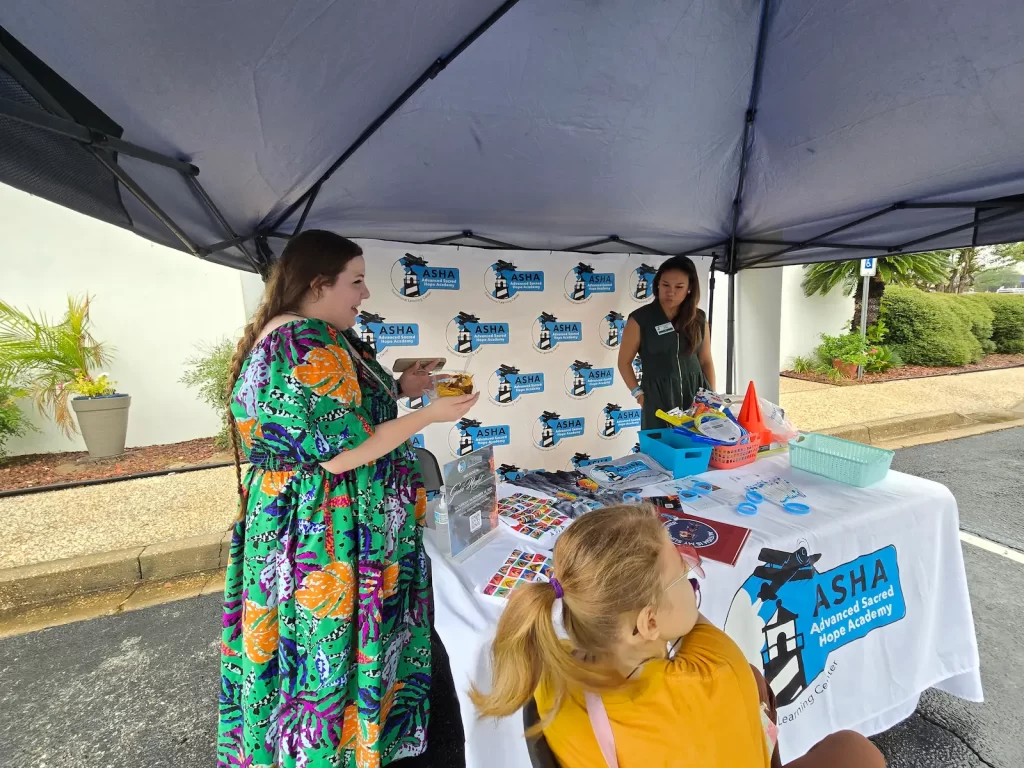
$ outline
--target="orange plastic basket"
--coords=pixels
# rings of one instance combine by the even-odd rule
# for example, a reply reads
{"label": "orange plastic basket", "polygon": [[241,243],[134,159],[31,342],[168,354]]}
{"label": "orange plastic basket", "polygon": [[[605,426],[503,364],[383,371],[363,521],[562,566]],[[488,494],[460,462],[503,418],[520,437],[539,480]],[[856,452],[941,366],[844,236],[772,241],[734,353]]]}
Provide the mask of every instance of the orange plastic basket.
{"label": "orange plastic basket", "polygon": [[731,469],[751,463],[756,459],[760,445],[760,436],[756,434],[748,434],[735,446],[716,446],[712,452],[709,466],[718,469]]}

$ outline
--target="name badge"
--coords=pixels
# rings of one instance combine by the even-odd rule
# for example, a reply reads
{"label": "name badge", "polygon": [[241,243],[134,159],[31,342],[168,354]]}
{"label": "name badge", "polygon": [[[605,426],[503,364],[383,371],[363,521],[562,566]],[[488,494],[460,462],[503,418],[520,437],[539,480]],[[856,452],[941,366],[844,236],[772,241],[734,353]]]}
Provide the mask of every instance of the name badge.
{"label": "name badge", "polygon": [[673,332],[674,328],[671,322],[656,326],[655,329],[658,335],[662,335]]}

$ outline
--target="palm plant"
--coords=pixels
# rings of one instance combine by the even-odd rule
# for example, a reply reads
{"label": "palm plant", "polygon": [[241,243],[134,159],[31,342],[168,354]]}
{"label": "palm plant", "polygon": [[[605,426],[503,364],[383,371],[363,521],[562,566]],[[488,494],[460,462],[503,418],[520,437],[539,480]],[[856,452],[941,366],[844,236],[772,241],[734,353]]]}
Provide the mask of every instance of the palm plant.
{"label": "palm plant", "polygon": [[67,311],[59,322],[53,323],[44,315],[20,310],[0,300],[0,385],[20,385],[32,397],[40,413],[51,418],[67,437],[76,433],[77,429],[69,407],[70,392],[65,385],[74,380],[79,372],[86,373],[108,362],[113,350],[93,337],[90,328],[90,297],[68,297]]}
{"label": "palm plant", "polygon": [[[946,281],[949,264],[947,256],[941,252],[885,257],[877,259],[877,274],[869,281],[868,308],[868,325],[877,323],[883,294],[887,284],[912,285],[921,282],[933,284]],[[824,295],[840,286],[845,296],[854,294],[855,306],[851,327],[857,330],[859,326],[863,282],[859,275],[860,261],[847,261],[816,264],[807,267],[802,286],[805,296]]]}

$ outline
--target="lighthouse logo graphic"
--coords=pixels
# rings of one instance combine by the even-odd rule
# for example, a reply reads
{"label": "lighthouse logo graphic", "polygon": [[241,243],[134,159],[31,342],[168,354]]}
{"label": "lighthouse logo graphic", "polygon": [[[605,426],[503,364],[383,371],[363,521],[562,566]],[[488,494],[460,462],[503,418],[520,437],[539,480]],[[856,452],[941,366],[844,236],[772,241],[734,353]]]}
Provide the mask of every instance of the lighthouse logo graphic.
{"label": "lighthouse logo graphic", "polygon": [[631,298],[638,302],[644,302],[650,300],[653,295],[654,282],[653,282],[657,269],[643,262],[632,274],[632,289],[630,293]]}
{"label": "lighthouse logo graphic", "polygon": [[626,322],[625,316],[616,311],[612,310],[603,317],[599,327],[601,344],[607,348],[611,349],[615,349],[619,347]]}
{"label": "lighthouse logo graphic", "polygon": [[446,337],[449,349],[456,354],[465,356],[475,354],[482,345],[504,345],[509,343],[509,323],[482,322],[480,318],[475,315],[460,311],[449,323],[446,330]]}
{"label": "lighthouse logo graphic", "polygon": [[597,368],[587,361],[575,360],[566,370],[564,378],[567,393],[572,397],[578,399],[589,397],[595,389],[612,386],[614,379],[614,370],[610,368]]}
{"label": "lighthouse logo graphic", "polygon": [[443,290],[460,290],[460,274],[458,268],[432,265],[424,258],[411,253],[407,253],[393,264],[391,275],[392,283],[395,294],[408,301],[420,301],[432,291]]}
{"label": "lighthouse logo graphic", "polygon": [[581,322],[561,320],[553,314],[543,311],[534,322],[532,333],[535,350],[546,353],[552,351],[561,343],[581,342],[583,338],[583,326]]}
{"label": "lighthouse logo graphic", "polygon": [[544,392],[544,374],[540,372],[522,372],[518,367],[502,363],[491,376],[488,382],[488,395],[493,403],[503,406],[516,404],[523,395],[532,394],[538,394]]}
{"label": "lighthouse logo graphic", "polygon": [[615,289],[615,273],[598,273],[591,264],[581,261],[567,273],[564,282],[565,296],[574,303],[581,303],[590,299],[594,294],[605,293],[613,293]]}
{"label": "lighthouse logo graphic", "polygon": [[581,417],[563,417],[558,413],[550,411],[543,411],[534,426],[534,444],[542,450],[550,450],[558,446],[562,440],[583,436],[585,428],[585,419]]}
{"label": "lighthouse logo graphic", "polygon": [[734,596],[724,629],[737,643],[750,663],[760,668],[776,696],[779,708],[810,699],[814,682],[826,669],[830,654],[839,648],[903,619],[907,613],[901,586],[897,551],[892,545],[824,571],[816,569],[822,554],[811,554],[804,546],[791,551],[762,548],[758,556],[759,563]]}
{"label": "lighthouse logo graphic", "polygon": [[514,263],[506,260],[498,260],[487,269],[484,274],[485,288],[489,297],[497,302],[504,303],[514,300],[520,293],[529,292],[542,292],[544,288],[544,272],[537,270],[531,271],[519,270]]}
{"label": "lighthouse logo graphic", "polygon": [[639,428],[641,421],[641,409],[624,409],[615,403],[607,403],[603,410],[604,417],[599,436],[606,439],[616,438],[624,428]]}

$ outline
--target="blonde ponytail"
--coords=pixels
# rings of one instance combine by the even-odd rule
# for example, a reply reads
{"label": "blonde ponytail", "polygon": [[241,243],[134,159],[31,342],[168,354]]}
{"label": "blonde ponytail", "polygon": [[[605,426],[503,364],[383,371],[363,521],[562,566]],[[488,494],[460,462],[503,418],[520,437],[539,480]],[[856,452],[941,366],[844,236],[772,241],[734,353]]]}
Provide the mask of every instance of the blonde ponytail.
{"label": "blonde ponytail", "polygon": [[553,620],[557,594],[549,583],[524,584],[513,592],[500,619],[492,652],[492,690],[485,695],[474,687],[469,694],[481,717],[506,717],[516,712],[531,699],[541,681],[552,688],[555,703],[542,722],[526,735],[534,735],[551,722],[570,688],[601,693],[628,688],[631,684],[611,662],[624,617],[637,614],[645,607],[657,604],[660,588],[658,563],[665,535],[654,509],[647,504],[603,508],[575,521],[560,538],[554,550],[554,573],[563,590],[562,619],[569,641],[559,639]]}

